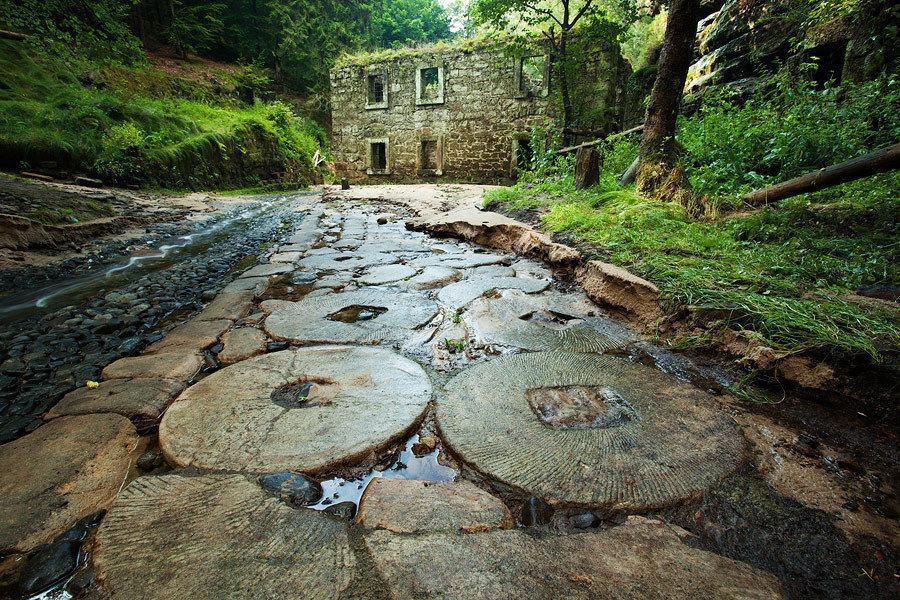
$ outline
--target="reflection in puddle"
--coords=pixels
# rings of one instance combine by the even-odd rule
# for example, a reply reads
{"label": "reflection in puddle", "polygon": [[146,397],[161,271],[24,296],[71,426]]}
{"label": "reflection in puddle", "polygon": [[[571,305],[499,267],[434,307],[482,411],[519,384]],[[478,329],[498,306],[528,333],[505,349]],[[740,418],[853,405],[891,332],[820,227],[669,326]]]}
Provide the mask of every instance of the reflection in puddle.
{"label": "reflection in puddle", "polygon": [[333,321],[337,321],[345,323],[353,323],[361,321],[371,320],[384,313],[387,312],[387,308],[381,307],[357,305],[351,305],[329,315],[327,318]]}
{"label": "reflection in puddle", "polygon": [[454,481],[458,474],[457,470],[439,463],[438,458],[439,452],[438,448],[420,457],[416,456],[411,448],[420,441],[418,433],[408,440],[397,461],[384,471],[375,470],[356,480],[347,480],[339,477],[321,482],[323,493],[322,500],[308,508],[322,510],[340,502],[352,502],[357,506],[368,484],[374,479],[379,477],[442,482]]}

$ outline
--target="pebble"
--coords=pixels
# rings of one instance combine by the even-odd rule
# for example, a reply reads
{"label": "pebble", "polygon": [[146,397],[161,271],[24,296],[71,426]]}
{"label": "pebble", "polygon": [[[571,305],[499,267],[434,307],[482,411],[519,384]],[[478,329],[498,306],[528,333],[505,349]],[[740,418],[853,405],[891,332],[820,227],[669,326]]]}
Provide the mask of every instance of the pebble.
{"label": "pebble", "polygon": [[284,501],[296,506],[308,506],[316,503],[322,497],[322,488],[318,483],[299,474],[288,472],[280,472],[261,476],[259,482],[267,492],[278,496]]}
{"label": "pebble", "polygon": [[159,467],[163,464],[163,456],[161,450],[148,450],[139,457],[137,461],[137,466],[144,471],[151,471]]}
{"label": "pebble", "polygon": [[324,509],[324,512],[336,517],[349,520],[355,516],[357,509],[355,502],[346,501],[331,505]]}

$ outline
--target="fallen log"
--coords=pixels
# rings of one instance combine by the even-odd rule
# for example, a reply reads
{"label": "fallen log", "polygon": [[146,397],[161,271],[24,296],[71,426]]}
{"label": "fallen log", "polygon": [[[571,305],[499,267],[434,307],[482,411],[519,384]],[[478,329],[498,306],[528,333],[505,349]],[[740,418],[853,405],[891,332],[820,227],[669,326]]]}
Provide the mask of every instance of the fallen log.
{"label": "fallen log", "polygon": [[23,41],[28,37],[24,34],[0,29],[0,38],[12,40],[17,41]]}
{"label": "fallen log", "polygon": [[862,156],[826,167],[790,180],[751,192],[741,197],[742,202],[752,205],[757,205],[819,190],[883,172],[900,168],[900,143],[899,143]]}
{"label": "fallen log", "polygon": [[609,136],[574,146],[567,147],[556,151],[556,155],[563,155],[568,153],[575,152],[583,148],[593,147],[614,139],[642,131],[644,126],[643,124],[640,125],[627,130],[609,135]]}
{"label": "fallen log", "polygon": [[637,157],[626,170],[619,179],[619,185],[622,186],[628,185],[634,181],[637,169],[639,162],[639,157]]}

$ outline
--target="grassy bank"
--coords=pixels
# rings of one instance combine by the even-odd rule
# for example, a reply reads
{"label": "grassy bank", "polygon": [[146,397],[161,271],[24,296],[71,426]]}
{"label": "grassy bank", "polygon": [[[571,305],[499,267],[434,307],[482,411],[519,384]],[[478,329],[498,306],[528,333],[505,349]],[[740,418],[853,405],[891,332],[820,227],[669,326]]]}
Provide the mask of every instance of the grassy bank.
{"label": "grassy bank", "polygon": [[874,284],[896,284],[900,278],[897,268],[900,174],[895,173],[862,180],[750,212],[741,212],[735,193],[818,166],[859,154],[896,130],[898,117],[871,110],[820,101],[810,89],[805,98],[797,99],[789,115],[778,113],[780,100],[769,97],[727,112],[720,103],[711,105],[681,125],[689,170],[694,187],[712,196],[713,213],[702,219],[691,218],[681,207],[637,197],[632,187],[620,188],[615,180],[637,153],[636,145],[625,141],[607,149],[601,184],[587,191],[574,191],[570,163],[536,159],[536,171],[525,176],[519,185],[490,193],[487,200],[509,212],[528,211],[545,229],[574,242],[600,258],[628,268],[659,285],[664,304],[672,313],[687,307],[714,331],[725,327],[745,331],[777,349],[795,351],[813,348],[865,354],[880,361],[900,347],[900,317],[896,304],[859,297],[858,288]]}
{"label": "grassy bank", "polygon": [[128,66],[100,64],[35,56],[20,43],[0,40],[0,164],[4,167],[31,166],[50,161],[58,164],[61,169],[91,174],[111,183],[180,188],[234,187],[271,181],[308,182],[316,175],[312,156],[324,143],[324,133],[315,123],[297,116],[284,103],[242,103],[238,96],[247,74],[243,71],[224,72],[214,86],[181,81],[149,65]]}

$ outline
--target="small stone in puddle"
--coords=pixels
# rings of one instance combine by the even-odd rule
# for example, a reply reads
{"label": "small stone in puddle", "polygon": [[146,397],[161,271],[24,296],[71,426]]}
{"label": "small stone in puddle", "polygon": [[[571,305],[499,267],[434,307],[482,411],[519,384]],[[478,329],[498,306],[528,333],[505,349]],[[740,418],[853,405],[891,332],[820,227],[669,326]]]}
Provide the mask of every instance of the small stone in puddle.
{"label": "small stone in puddle", "polygon": [[306,506],[317,503],[322,494],[322,488],[318,483],[305,477],[300,474],[288,472],[280,472],[261,476],[259,481],[265,491],[277,496],[287,503],[297,506]]}
{"label": "small stone in puddle", "polygon": [[523,507],[522,516],[522,522],[526,527],[539,526],[548,524],[552,518],[553,510],[546,502],[539,498],[532,496],[527,499]]}
{"label": "small stone in puddle", "polygon": [[355,516],[357,508],[353,502],[345,501],[330,506],[324,510],[325,513],[344,519],[351,519]]}
{"label": "small stone in puddle", "polygon": [[377,219],[377,223],[381,225],[383,225],[387,223],[388,221],[389,220],[385,217],[380,217]]}
{"label": "small stone in puddle", "polygon": [[300,271],[294,273],[290,278],[290,282],[295,285],[305,285],[313,283],[318,279],[315,274],[310,272]]}
{"label": "small stone in puddle", "polygon": [[418,441],[412,446],[412,450],[415,456],[420,457],[427,455],[435,449],[437,445],[437,441],[435,436],[421,436]]}
{"label": "small stone in puddle", "polygon": [[163,457],[161,451],[157,450],[149,450],[143,453],[137,460],[137,466],[144,471],[151,471],[162,465],[163,461]]}
{"label": "small stone in puddle", "polygon": [[590,512],[582,512],[571,517],[570,522],[573,527],[580,529],[586,529],[592,527],[596,524],[597,520],[594,514]]}

